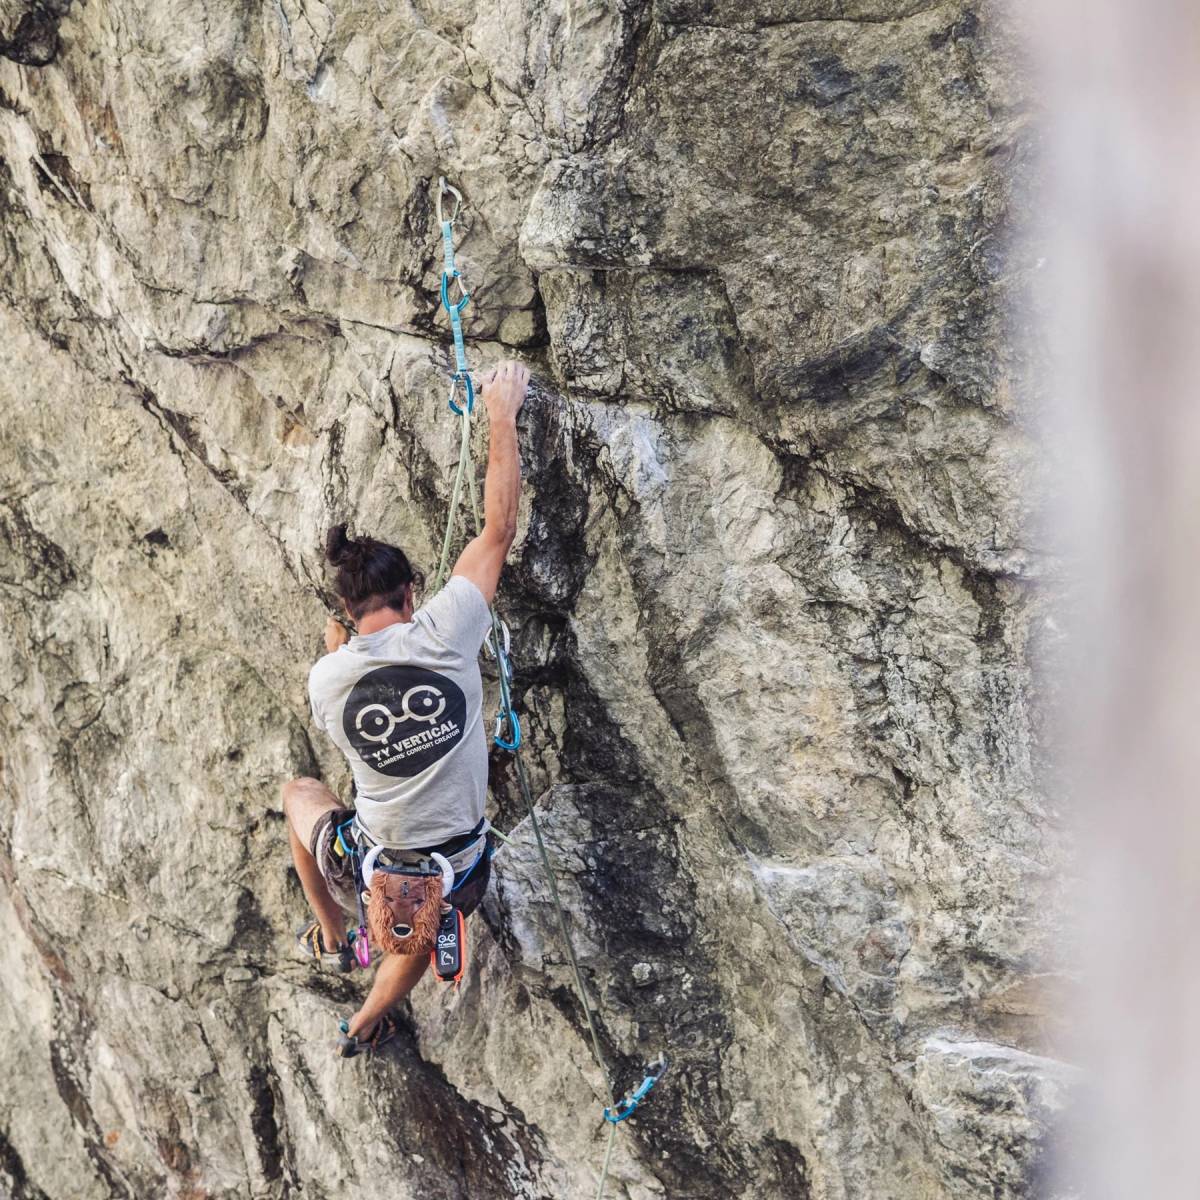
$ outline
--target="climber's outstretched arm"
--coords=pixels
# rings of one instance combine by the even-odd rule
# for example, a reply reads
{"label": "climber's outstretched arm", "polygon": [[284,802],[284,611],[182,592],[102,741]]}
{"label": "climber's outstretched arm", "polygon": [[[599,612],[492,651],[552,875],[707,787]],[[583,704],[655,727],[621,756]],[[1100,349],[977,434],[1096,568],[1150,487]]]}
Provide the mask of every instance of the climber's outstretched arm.
{"label": "climber's outstretched arm", "polygon": [[369,1036],[379,1019],[403,1001],[413,989],[430,964],[430,956],[426,954],[409,956],[386,953],[379,965],[370,991],[362,1006],[350,1019],[348,1032],[352,1037]]}
{"label": "climber's outstretched arm", "polygon": [[484,524],[481,533],[466,546],[453,568],[453,574],[466,577],[477,586],[489,605],[493,600],[505,558],[515,536],[520,484],[520,463],[515,422],[528,386],[529,370],[519,362],[507,361],[500,364],[483,382],[482,395],[489,414],[490,433],[489,456],[484,495]]}

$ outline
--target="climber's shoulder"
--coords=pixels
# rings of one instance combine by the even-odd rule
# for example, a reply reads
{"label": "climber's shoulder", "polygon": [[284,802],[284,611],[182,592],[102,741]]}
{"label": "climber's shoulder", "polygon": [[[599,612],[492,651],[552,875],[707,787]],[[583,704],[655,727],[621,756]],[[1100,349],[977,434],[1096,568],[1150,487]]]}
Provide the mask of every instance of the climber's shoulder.
{"label": "climber's shoulder", "polygon": [[491,622],[490,610],[487,601],[476,583],[462,574],[454,574],[414,615],[412,625],[439,642],[450,646],[470,658],[475,657]]}
{"label": "climber's shoulder", "polygon": [[350,667],[350,655],[345,645],[332,652],[323,655],[315,661],[309,671],[308,682],[310,693],[338,677]]}
{"label": "climber's shoulder", "polygon": [[431,620],[450,620],[476,617],[489,611],[488,601],[476,582],[461,572],[456,567],[455,571],[441,588],[418,609],[414,616],[414,624],[420,619]]}

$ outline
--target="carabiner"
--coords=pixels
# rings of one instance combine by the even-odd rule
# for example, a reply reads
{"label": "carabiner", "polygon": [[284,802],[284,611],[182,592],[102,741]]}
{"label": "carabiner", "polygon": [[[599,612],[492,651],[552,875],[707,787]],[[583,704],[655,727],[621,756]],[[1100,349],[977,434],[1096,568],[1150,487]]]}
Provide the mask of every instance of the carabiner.
{"label": "carabiner", "polygon": [[335,844],[337,851],[343,856],[354,854],[354,844],[351,834],[351,841],[347,843],[346,836],[346,830],[353,826],[355,818],[351,817],[336,828],[336,835]]}
{"label": "carabiner", "polygon": [[[457,217],[463,202],[462,192],[448,184],[443,175],[439,179],[439,188],[436,200],[436,215],[439,226],[447,222],[452,225]],[[443,196],[448,193],[452,194],[455,199],[455,206],[452,214],[448,217],[443,216]]]}
{"label": "carabiner", "polygon": [[511,689],[513,678],[511,660],[506,653],[502,653],[497,660],[499,670],[501,677],[502,684],[504,688]]}
{"label": "carabiner", "polygon": [[484,649],[489,658],[497,659],[497,654],[496,646],[502,642],[503,654],[506,658],[510,654],[511,644],[511,633],[505,621],[497,619],[497,623],[502,638],[498,641],[495,630],[484,642]]}
{"label": "carabiner", "polygon": [[[497,713],[494,731],[494,744],[501,749],[515,753],[521,744],[522,734],[519,720],[515,712],[510,708],[506,711],[501,711]],[[502,730],[506,719],[512,731],[511,739],[506,740],[502,735]]]}
{"label": "carabiner", "polygon": [[[441,279],[441,302],[448,312],[460,315],[470,301],[470,294],[466,289],[460,272],[456,268],[451,275],[443,271]],[[451,304],[449,297],[449,291],[451,279],[457,282],[460,298],[455,304]]]}
{"label": "carabiner", "polygon": [[475,392],[472,380],[469,373],[456,372],[451,379],[448,406],[456,415],[462,416],[464,411],[455,401],[460,384],[464,387],[466,401],[466,412],[469,414],[473,413],[475,404]]}
{"label": "carabiner", "polygon": [[353,869],[357,919],[358,923],[351,940],[355,957],[360,967],[367,969],[371,962],[371,952],[363,901],[363,886],[360,875],[361,863],[361,849],[357,841],[352,839],[351,844],[351,864]]}
{"label": "carabiner", "polygon": [[656,1060],[647,1066],[645,1077],[635,1090],[617,1103],[614,1108],[605,1107],[603,1111],[604,1119],[612,1124],[617,1124],[631,1116],[643,1100],[667,1070],[670,1060],[663,1054]]}

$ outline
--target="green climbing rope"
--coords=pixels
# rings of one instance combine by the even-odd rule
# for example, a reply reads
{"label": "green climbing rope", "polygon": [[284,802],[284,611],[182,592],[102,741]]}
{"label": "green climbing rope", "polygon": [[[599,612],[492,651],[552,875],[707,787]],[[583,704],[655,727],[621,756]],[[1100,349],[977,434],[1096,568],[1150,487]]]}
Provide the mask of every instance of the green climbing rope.
{"label": "green climbing rope", "polygon": [[[453,535],[457,520],[457,513],[460,505],[463,480],[468,471],[470,460],[470,433],[471,413],[465,406],[460,413],[461,431],[461,439],[459,460],[453,483],[447,522],[442,542],[441,555],[434,579],[433,590],[438,592],[446,579],[450,557]],[[472,477],[472,508],[478,525],[478,517],[474,494],[474,482]]]}

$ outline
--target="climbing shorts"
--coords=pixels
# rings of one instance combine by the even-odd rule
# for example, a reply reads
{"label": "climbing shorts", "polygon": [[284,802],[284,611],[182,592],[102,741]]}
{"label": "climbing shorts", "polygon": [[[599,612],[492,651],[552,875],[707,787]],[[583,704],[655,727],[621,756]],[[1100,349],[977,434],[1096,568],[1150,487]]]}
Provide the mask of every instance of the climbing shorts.
{"label": "climbing shorts", "polygon": [[336,849],[337,829],[355,816],[354,808],[336,808],[327,810],[317,818],[310,836],[309,848],[332,896],[345,911],[352,914],[356,912],[356,883],[352,858],[347,854],[339,854]]}
{"label": "climbing shorts", "polygon": [[[337,808],[325,811],[318,817],[310,837],[309,848],[333,897],[346,912],[354,913],[356,909],[355,889],[356,885],[350,856],[339,854],[336,845],[338,829],[356,815],[354,808]],[[458,873],[450,899],[464,916],[468,916],[477,908],[485,893],[490,879],[491,837],[488,833],[481,858]],[[418,849],[414,852],[426,856],[435,852],[449,856],[461,851],[471,841],[471,834],[459,836],[437,845]]]}

